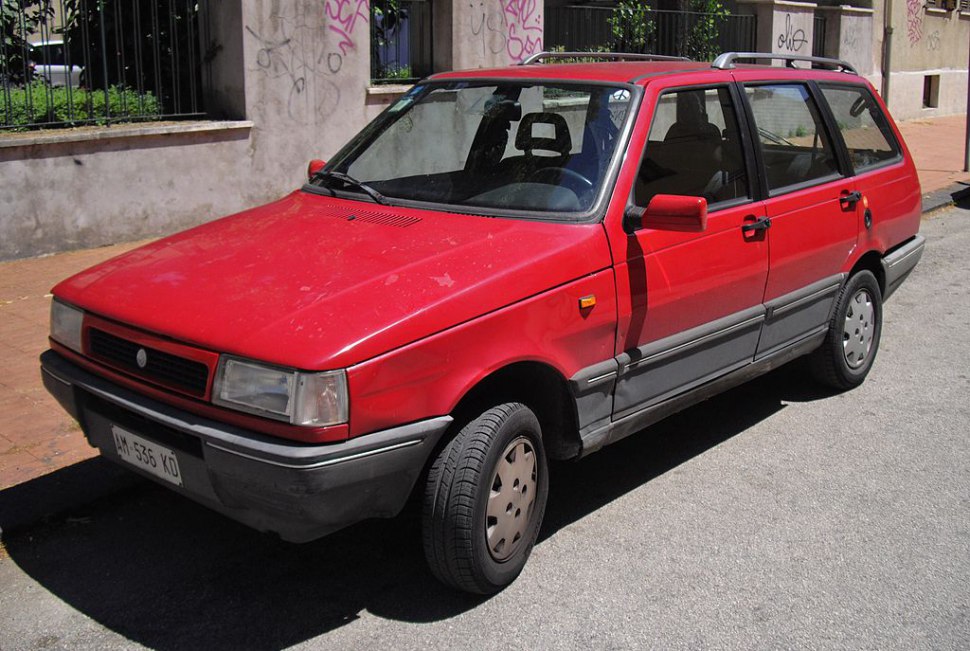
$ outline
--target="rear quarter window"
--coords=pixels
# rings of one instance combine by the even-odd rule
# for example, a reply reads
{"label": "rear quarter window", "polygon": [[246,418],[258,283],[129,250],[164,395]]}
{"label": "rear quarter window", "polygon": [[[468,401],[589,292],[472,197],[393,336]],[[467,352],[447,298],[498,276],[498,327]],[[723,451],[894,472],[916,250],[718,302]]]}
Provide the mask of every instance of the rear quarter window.
{"label": "rear quarter window", "polygon": [[827,86],[822,85],[821,90],[830,108],[844,140],[853,168],[857,172],[898,160],[901,156],[899,147],[886,117],[868,89],[861,87]]}

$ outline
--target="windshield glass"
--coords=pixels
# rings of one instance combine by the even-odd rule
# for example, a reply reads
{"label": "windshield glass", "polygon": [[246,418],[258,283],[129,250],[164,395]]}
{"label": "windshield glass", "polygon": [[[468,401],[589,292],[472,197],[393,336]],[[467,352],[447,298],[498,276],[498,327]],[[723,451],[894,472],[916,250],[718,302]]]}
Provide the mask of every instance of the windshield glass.
{"label": "windshield glass", "polygon": [[576,218],[591,210],[602,191],[630,107],[631,93],[626,87],[583,84],[522,82],[454,82],[416,86],[344,148],[310,184],[327,189],[360,192],[362,184],[388,202],[424,202],[491,211],[529,211],[555,217]]}

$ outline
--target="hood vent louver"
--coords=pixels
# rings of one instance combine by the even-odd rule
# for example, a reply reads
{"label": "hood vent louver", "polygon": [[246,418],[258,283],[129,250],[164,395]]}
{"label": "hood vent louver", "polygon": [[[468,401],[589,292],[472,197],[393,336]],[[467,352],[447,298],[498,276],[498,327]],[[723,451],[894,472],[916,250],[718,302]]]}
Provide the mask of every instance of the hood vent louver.
{"label": "hood vent louver", "polygon": [[420,218],[388,213],[378,213],[366,211],[355,210],[350,211],[343,215],[344,219],[362,221],[374,224],[403,228],[410,226],[421,221]]}

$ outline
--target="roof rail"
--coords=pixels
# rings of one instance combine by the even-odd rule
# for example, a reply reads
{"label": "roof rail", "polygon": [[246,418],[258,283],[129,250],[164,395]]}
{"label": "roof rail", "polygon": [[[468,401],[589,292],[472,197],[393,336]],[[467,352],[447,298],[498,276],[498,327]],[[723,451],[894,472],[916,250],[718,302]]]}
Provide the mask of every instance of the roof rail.
{"label": "roof rail", "polygon": [[828,69],[840,71],[858,75],[857,69],[849,63],[843,60],[829,58],[809,56],[771,53],[745,52],[725,52],[718,56],[712,64],[712,68],[723,69],[733,69],[737,60],[741,59],[784,60],[787,67],[795,68],[794,61],[800,61],[809,62]]}
{"label": "roof rail", "polygon": [[684,57],[669,56],[648,54],[601,52],[552,52],[544,51],[535,54],[520,63],[519,65],[527,65],[547,59],[570,59],[574,58],[589,59],[620,60],[659,61],[691,61],[691,59]]}

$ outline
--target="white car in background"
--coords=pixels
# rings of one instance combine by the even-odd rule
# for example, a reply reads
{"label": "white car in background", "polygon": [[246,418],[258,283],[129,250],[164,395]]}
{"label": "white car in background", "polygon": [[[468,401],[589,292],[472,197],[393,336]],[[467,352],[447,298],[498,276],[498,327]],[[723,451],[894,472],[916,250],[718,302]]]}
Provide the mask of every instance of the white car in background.
{"label": "white car in background", "polygon": [[42,78],[51,86],[70,86],[76,88],[80,86],[83,67],[76,65],[68,66],[64,41],[60,39],[48,39],[31,44],[30,55],[30,60],[34,65],[34,72],[35,78]]}

